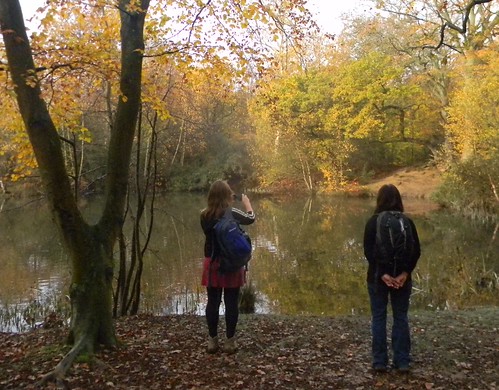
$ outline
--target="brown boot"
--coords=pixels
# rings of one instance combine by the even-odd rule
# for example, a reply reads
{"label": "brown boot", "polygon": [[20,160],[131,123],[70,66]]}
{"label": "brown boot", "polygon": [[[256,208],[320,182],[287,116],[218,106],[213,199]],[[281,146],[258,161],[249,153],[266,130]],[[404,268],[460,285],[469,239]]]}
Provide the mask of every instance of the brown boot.
{"label": "brown boot", "polygon": [[232,337],[227,339],[225,343],[224,343],[223,351],[229,354],[234,354],[237,350],[238,349],[236,340],[235,336]]}
{"label": "brown boot", "polygon": [[216,337],[210,337],[208,341],[207,350],[208,353],[212,354],[217,352],[219,348],[218,337],[219,336],[214,336]]}

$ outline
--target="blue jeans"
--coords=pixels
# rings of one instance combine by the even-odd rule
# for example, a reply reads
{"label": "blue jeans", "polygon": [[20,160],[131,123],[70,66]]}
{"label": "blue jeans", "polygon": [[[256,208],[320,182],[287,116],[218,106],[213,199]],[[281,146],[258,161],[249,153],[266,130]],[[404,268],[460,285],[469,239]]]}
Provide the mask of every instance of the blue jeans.
{"label": "blue jeans", "polygon": [[412,283],[408,282],[400,289],[389,288],[382,282],[375,284],[368,283],[372,320],[371,328],[372,334],[372,359],[373,367],[378,366],[388,367],[387,334],[386,326],[387,320],[387,313],[388,297],[390,297],[393,317],[392,338],[393,362],[393,366],[397,368],[409,366],[411,345],[408,317],[409,301],[412,289]]}

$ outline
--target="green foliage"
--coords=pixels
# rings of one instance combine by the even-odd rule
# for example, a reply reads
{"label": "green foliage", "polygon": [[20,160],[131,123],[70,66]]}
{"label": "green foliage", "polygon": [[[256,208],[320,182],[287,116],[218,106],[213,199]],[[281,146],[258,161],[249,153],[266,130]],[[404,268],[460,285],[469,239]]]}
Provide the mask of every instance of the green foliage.
{"label": "green foliage", "polygon": [[[251,187],[304,189],[311,192],[343,189],[352,180],[365,179],[384,170],[423,163],[445,142],[453,148],[446,157],[446,165],[452,164],[455,153],[468,156],[476,152],[492,164],[493,145],[497,145],[497,48],[490,34],[495,24],[490,4],[474,8],[469,32],[461,37],[450,28],[446,37],[466,50],[466,57],[442,47],[439,51],[418,49],[436,40],[435,13],[444,19],[461,11],[453,4],[447,15],[436,8],[427,14],[428,20],[400,16],[414,12],[411,7],[396,1],[385,1],[386,7],[403,12],[355,18],[332,44],[314,31],[299,28],[312,23],[298,2],[277,2],[275,8],[261,8],[252,3],[239,4],[235,13],[232,2],[212,2],[202,11],[206,21],[215,15],[214,23],[194,23],[198,9],[193,1],[183,2],[174,16],[162,0],[153,4],[146,26],[148,54],[145,59],[142,105],[144,135],[143,144],[147,145],[154,129],[158,135],[158,186],[173,191],[204,191],[214,179],[223,178]],[[66,145],[65,159],[71,175],[80,175],[80,190],[101,190],[100,179],[105,177],[106,146],[109,141],[109,124],[115,112],[111,108],[121,96],[116,73],[119,62],[118,40],[119,26],[113,10],[71,0],[49,8],[41,29],[33,37],[42,86],[44,96],[50,96],[49,108],[61,135],[75,143],[75,152]],[[4,167],[3,174],[13,179],[31,174],[36,167],[27,138],[22,133],[19,118],[8,114],[1,119],[0,157]],[[258,46],[258,35],[249,34],[244,44],[233,41],[238,32],[250,30],[265,21],[265,31],[259,31],[276,45]],[[7,75],[2,78],[8,90],[0,105],[8,113],[13,111],[12,91]],[[279,19],[291,40],[283,46],[281,31],[269,20],[269,15]],[[191,25],[193,42],[187,42],[177,28]],[[93,34],[82,34],[90,26],[107,26]],[[290,50],[290,45],[300,40],[307,43],[297,51]],[[53,44],[57,50],[40,50]],[[50,66],[68,63],[72,66]]]}
{"label": "green foliage", "polygon": [[357,179],[365,169],[384,169],[388,167],[414,165],[428,159],[432,133],[426,130],[427,122],[434,123],[436,114],[424,104],[425,94],[416,77],[409,75],[397,56],[386,54],[374,50],[363,54],[362,58],[348,59],[334,66],[296,70],[288,74],[275,75],[260,86],[250,111],[254,119],[257,137],[254,159],[262,165],[258,167],[260,177],[264,185],[285,179],[304,182],[311,191],[318,189],[337,190],[345,186],[349,180]]}
{"label": "green foliage", "polygon": [[349,158],[349,165],[351,169],[348,176],[350,180],[365,177],[366,171],[377,172],[385,172],[400,167],[419,165],[430,158],[430,150],[425,146],[420,144],[409,142],[396,142],[390,143],[376,142],[364,139],[353,140],[354,149]]}
{"label": "green foliage", "polygon": [[456,162],[444,176],[444,183],[434,196],[439,203],[471,217],[482,218],[496,218],[499,213],[499,199],[497,194],[499,179],[499,153],[496,148],[495,155],[491,156],[491,160],[487,160],[477,156],[468,159],[464,161]]}
{"label": "green foliage", "polygon": [[201,163],[196,165],[192,164],[181,167],[180,166],[172,168],[166,184],[166,189],[170,191],[180,192],[197,191],[204,191],[216,180],[224,177],[224,173],[222,167],[216,163],[207,165]]}
{"label": "green foliage", "polygon": [[421,150],[426,142],[422,135],[421,119],[418,118],[421,112],[421,106],[418,102],[422,99],[423,91],[414,78],[408,78],[403,67],[398,65],[395,58],[375,52],[371,52],[363,57],[343,65],[335,75],[333,97],[335,104],[330,112],[331,121],[344,129],[345,136],[358,140],[365,141],[356,143],[357,147],[364,147],[358,152],[372,159],[371,148],[379,151],[375,165],[411,165],[427,156]]}
{"label": "green foliage", "polygon": [[247,314],[254,313],[257,299],[255,286],[250,281],[246,285],[241,288],[239,303],[239,307],[240,313]]}
{"label": "green foliage", "polygon": [[457,87],[453,94],[449,110],[449,120],[447,124],[448,138],[452,143],[455,150],[463,160],[473,155],[480,155],[484,159],[490,159],[490,155],[496,152],[499,147],[499,117],[497,111],[499,104],[499,75],[497,71],[499,64],[498,46],[496,45],[489,49],[474,53],[467,58],[459,62],[456,74]]}
{"label": "green foliage", "polygon": [[93,356],[85,353],[86,354],[80,354],[75,360],[75,362],[80,363],[86,364],[90,364],[94,362],[95,360]]}
{"label": "green foliage", "polygon": [[331,76],[329,72],[317,68],[306,72],[298,71],[293,74],[276,77],[261,85],[252,103],[251,111],[256,129],[256,141],[254,159],[260,163],[259,174],[262,182],[265,186],[284,179],[303,183],[309,191],[314,191],[317,184],[337,186],[342,180],[345,161],[350,145],[348,141],[337,127],[328,123],[328,114],[333,104],[331,97]]}
{"label": "green foliage", "polygon": [[248,149],[248,144],[241,139],[241,128],[234,126],[230,120],[219,128],[212,129],[211,133],[205,133],[204,147],[185,155],[181,163],[173,164],[165,179],[167,190],[178,191],[204,191],[208,189],[212,182],[218,179],[225,179],[232,183],[240,183],[244,187],[248,187],[248,180],[251,176],[252,170]]}
{"label": "green foliage", "polygon": [[456,85],[448,111],[449,120],[446,126],[447,131],[448,147],[444,156],[446,162],[449,167],[444,183],[436,198],[441,203],[472,217],[487,218],[499,214],[499,119],[497,113],[499,98],[497,91],[499,87],[499,76],[496,70],[499,63],[499,56],[493,47],[468,54],[467,58],[458,62],[456,70]]}
{"label": "green foliage", "polygon": [[[299,2],[279,2],[261,7],[254,3],[217,1],[211,2],[200,9],[198,0],[188,0],[171,7],[172,1],[153,2],[145,24],[146,54],[144,58],[142,94],[144,145],[148,143],[152,127],[159,131],[158,144],[163,146],[158,154],[160,184],[167,181],[171,171],[183,175],[183,167],[188,166],[195,170],[193,179],[182,177],[173,178],[179,189],[205,187],[204,182],[213,177],[229,177],[235,173],[251,177],[247,147],[252,143],[240,85],[270,62],[275,46],[267,44],[267,40],[279,45],[282,41],[282,28],[286,30],[286,45],[296,45],[303,37],[302,31],[316,27],[310,14]],[[74,144],[66,143],[65,160],[70,176],[81,177],[82,189],[98,189],[93,183],[103,175],[107,155],[101,146],[109,144],[108,134],[115,112],[113,108],[118,101],[124,102],[134,96],[123,96],[118,77],[120,66],[119,39],[120,29],[117,8],[101,1],[84,2],[71,0],[53,2],[45,6],[39,29],[30,39],[37,56],[38,77],[52,117],[59,133]],[[30,174],[36,166],[27,138],[23,136],[19,117],[13,117],[13,99],[0,100],[0,106],[7,114],[0,122],[4,136],[0,140],[0,153],[9,165],[4,174],[13,179]],[[231,149],[213,162],[210,156],[219,154],[219,144],[211,143],[209,137],[224,134]],[[10,96],[14,96],[7,72],[0,74]],[[139,3],[133,1],[128,12],[135,11]],[[214,173],[205,174],[207,168]]]}

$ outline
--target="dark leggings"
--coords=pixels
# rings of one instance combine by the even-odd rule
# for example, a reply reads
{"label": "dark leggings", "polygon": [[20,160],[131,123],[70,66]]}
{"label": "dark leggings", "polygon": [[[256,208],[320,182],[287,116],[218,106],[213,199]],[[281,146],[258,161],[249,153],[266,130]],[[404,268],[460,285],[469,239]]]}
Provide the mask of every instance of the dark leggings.
{"label": "dark leggings", "polygon": [[219,308],[221,303],[222,293],[223,293],[225,308],[226,334],[227,338],[233,337],[235,333],[238,320],[239,310],[238,306],[239,302],[239,294],[240,288],[221,288],[207,287],[208,301],[206,308],[206,316],[210,338],[218,335]]}

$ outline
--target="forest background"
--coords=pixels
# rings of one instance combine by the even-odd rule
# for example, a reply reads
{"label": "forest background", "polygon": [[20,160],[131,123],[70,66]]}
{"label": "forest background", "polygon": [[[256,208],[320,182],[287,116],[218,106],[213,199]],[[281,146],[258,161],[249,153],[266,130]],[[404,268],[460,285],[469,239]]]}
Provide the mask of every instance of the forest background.
{"label": "forest background", "polygon": [[[0,143],[2,189],[8,197],[40,193],[40,182],[71,259],[71,319],[69,340],[74,346],[45,380],[61,378],[79,354],[92,354],[96,345],[117,346],[112,316],[137,313],[140,296],[140,265],[154,221],[150,218],[141,226],[148,193],[153,198],[157,191],[205,191],[215,179],[227,179],[234,188],[274,194],[363,192],[363,184],[393,169],[409,166],[437,166],[444,174],[444,181],[435,198],[440,204],[475,217],[497,220],[499,169],[497,37],[499,18],[497,1],[487,0],[420,1],[377,1],[371,11],[351,18],[337,37],[321,31],[304,1],[195,1],[191,0],[49,1],[40,11],[40,26],[27,37],[18,0],[0,1],[0,19],[4,44],[2,48]],[[85,221],[80,211],[85,195],[105,193],[105,206],[96,225]],[[127,215],[133,222],[130,247],[125,237],[124,222]],[[135,210],[126,194],[132,194],[138,199]],[[115,281],[115,254],[120,266]]]}
{"label": "forest background", "polygon": [[[314,22],[298,15],[278,15],[288,23],[275,30],[257,31],[255,26],[242,24],[229,33],[229,44],[219,36],[209,40],[210,29],[198,30],[195,40],[181,29],[182,11],[176,17],[158,13],[147,27],[147,50],[144,67],[140,150],[144,160],[153,137],[157,137],[155,184],[165,191],[206,191],[212,181],[222,177],[239,189],[252,189],[264,192],[332,192],[356,189],[374,178],[402,166],[436,165],[446,177],[436,199],[442,204],[472,215],[490,216],[497,213],[499,172],[498,155],[498,97],[497,2],[490,2],[467,9],[468,1],[407,3],[384,1],[361,13],[346,15],[343,30],[335,36],[322,32]],[[120,97],[117,74],[119,67],[118,22],[110,8],[84,3],[61,2],[64,6],[44,9],[37,29],[30,33],[43,91],[60,134],[66,141],[66,161],[79,192],[88,194],[102,191],[110,123],[113,118],[113,103]],[[11,92],[2,95],[1,175],[4,186],[22,182],[24,188],[37,186],[36,164]],[[291,33],[293,25],[307,26],[299,37]],[[235,59],[231,45],[245,49]],[[4,72],[2,84],[8,85],[9,74]]]}

